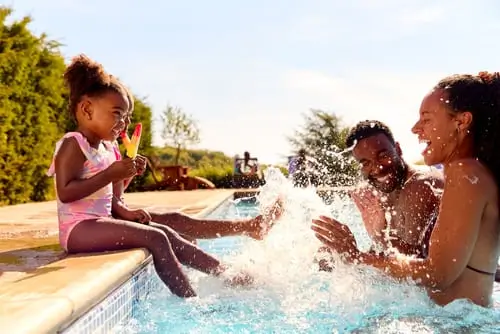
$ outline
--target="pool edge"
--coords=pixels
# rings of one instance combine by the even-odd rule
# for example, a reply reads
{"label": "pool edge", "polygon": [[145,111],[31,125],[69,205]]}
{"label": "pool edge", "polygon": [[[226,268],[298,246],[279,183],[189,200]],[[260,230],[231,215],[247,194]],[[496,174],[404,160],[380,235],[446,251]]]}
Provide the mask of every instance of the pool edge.
{"label": "pool edge", "polygon": [[[0,327],[10,332],[35,333],[50,333],[61,332],[68,329],[77,320],[102,302],[111,294],[127,282],[151,261],[149,252],[144,249],[136,249],[127,251],[85,255],[81,256],[70,256],[42,267],[43,275],[31,275],[0,287],[0,302],[2,306],[0,313]],[[193,216],[200,217],[207,215],[233,196],[237,190],[229,190],[214,194],[193,204],[198,206],[199,210]],[[193,205],[180,208],[181,212],[188,211]]]}
{"label": "pool edge", "polygon": [[[137,274],[146,268],[152,262],[152,258],[149,252],[145,249],[143,249],[146,255],[144,259],[136,266],[133,269],[130,273],[126,273],[120,280],[115,281],[115,284],[111,287],[103,294],[83,311],[73,315],[69,320],[61,324],[57,329],[58,333],[63,333],[71,328],[81,317],[90,312],[115,292],[122,288]],[[227,194],[223,194],[208,202],[212,203],[208,205],[203,209],[191,216],[201,218],[209,215],[220,207],[231,198],[233,198],[238,191],[234,191]],[[192,207],[192,205],[188,205],[179,209],[180,212],[189,211]],[[203,200],[201,205],[206,202]],[[195,205],[200,205],[200,202]]]}

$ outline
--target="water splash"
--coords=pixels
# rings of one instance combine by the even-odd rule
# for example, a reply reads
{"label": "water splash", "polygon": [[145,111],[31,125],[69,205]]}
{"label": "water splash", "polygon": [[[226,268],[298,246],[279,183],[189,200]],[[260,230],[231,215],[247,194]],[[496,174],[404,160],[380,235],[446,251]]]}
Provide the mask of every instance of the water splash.
{"label": "water splash", "polygon": [[[172,297],[164,288],[142,304],[138,320],[120,332],[165,332],[175,328],[176,332],[190,333],[263,332],[293,332],[314,333],[323,332],[344,333],[348,332],[361,333],[373,332],[374,327],[380,333],[421,332],[433,333],[437,329],[447,332],[465,329],[479,332],[493,328],[500,319],[500,313],[490,310],[485,310],[465,302],[455,302],[444,308],[434,306],[423,290],[410,283],[398,283],[375,269],[361,266],[346,265],[336,259],[334,272],[319,272],[313,258],[320,244],[310,229],[311,219],[320,214],[330,215],[347,224],[351,229],[362,249],[370,245],[358,213],[348,198],[334,193],[327,205],[314,187],[296,188],[276,169],[271,168],[266,171],[266,185],[262,187],[257,200],[261,208],[270,206],[280,195],[285,203],[286,211],[264,241],[236,238],[231,241],[241,243],[236,252],[223,252],[223,259],[233,265],[235,270],[244,270],[255,276],[257,282],[253,287],[236,289],[224,287],[220,280],[195,272],[189,272],[199,297],[186,301]],[[210,243],[222,245],[218,250],[225,249],[223,238]]]}

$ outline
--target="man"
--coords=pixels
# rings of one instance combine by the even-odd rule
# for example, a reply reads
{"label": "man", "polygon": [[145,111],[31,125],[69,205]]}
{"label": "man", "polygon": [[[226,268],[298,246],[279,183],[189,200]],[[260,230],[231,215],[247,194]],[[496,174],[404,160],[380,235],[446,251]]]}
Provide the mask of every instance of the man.
{"label": "man", "polygon": [[[435,219],[437,215],[443,183],[443,179],[440,171],[420,171],[411,167],[403,160],[401,148],[395,140],[391,131],[384,123],[372,120],[367,120],[358,123],[349,133],[346,140],[347,147],[352,148],[352,154],[360,165],[362,175],[369,182],[367,186],[349,193],[360,212],[366,229],[374,244],[370,252],[381,252],[395,249],[401,253],[422,257],[426,256],[427,246]],[[324,258],[319,262],[321,270],[330,270],[328,263]],[[321,251],[329,252],[326,247],[322,247]]]}

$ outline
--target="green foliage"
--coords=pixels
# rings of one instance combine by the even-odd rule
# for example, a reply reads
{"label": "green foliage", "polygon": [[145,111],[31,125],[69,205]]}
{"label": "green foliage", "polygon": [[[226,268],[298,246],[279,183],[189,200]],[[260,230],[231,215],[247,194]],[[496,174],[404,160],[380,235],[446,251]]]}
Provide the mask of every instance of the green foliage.
{"label": "green foliage", "polygon": [[198,143],[200,139],[200,132],[196,121],[189,115],[184,112],[180,108],[167,105],[167,106],[162,115],[163,128],[162,137],[165,141],[167,145],[173,145],[176,149],[175,161],[174,164],[178,166],[181,151],[189,145]]}
{"label": "green foliage", "polygon": [[52,158],[55,143],[65,131],[70,122],[67,111],[67,103],[62,77],[65,67],[64,60],[58,49],[59,44],[47,39],[45,35],[36,36],[29,31],[28,26],[31,21],[29,16],[8,25],[6,22],[12,11],[4,6],[0,11],[0,143],[1,150],[0,159],[0,204],[11,204],[44,200],[53,196],[52,181],[45,175]]}
{"label": "green foliage", "polygon": [[288,168],[280,165],[271,165],[261,164],[260,166],[260,170],[261,170],[263,174],[267,168],[271,167],[278,168],[284,176],[288,177]]}
{"label": "green foliage", "polygon": [[[0,205],[46,200],[55,198],[53,180],[46,175],[52,159],[56,143],[64,133],[75,129],[75,123],[68,111],[68,92],[63,80],[63,75],[66,65],[59,49],[60,44],[47,39],[45,35],[36,36],[27,28],[32,20],[28,17],[6,24],[13,10],[0,6],[0,179]],[[143,100],[136,99],[133,123],[142,122],[144,128],[140,146],[140,151],[146,155],[152,153],[151,109]],[[137,186],[150,182],[151,174],[136,178],[130,188],[132,192]]]}
{"label": "green foliage", "polygon": [[189,174],[189,175],[202,177],[207,179],[213,183],[218,188],[231,188],[233,175],[233,170],[232,166],[227,166],[226,168],[218,167],[208,166],[203,168],[193,169]]}
{"label": "green foliage", "polygon": [[334,114],[319,110],[312,109],[309,113],[304,115],[304,124],[300,129],[296,130],[293,136],[288,138],[291,145],[296,149],[297,153],[301,149],[305,149],[308,154],[315,175],[316,183],[331,186],[349,185],[355,182],[359,173],[359,169],[356,163],[351,156],[346,150],[345,140],[349,131],[348,127],[343,126],[340,118]]}
{"label": "green foliage", "polygon": [[[190,168],[189,175],[203,177],[214,183],[217,188],[225,188],[230,187],[233,173],[233,159],[221,152],[206,150],[185,150],[181,152],[178,161],[179,165],[187,166]],[[175,164],[177,149],[169,146],[162,148],[155,148],[154,153],[159,159],[159,163],[163,165],[174,165]]]}
{"label": "green foliage", "polygon": [[[201,169],[211,167],[221,169],[225,169],[229,168],[232,169],[233,163],[233,159],[221,152],[200,149],[198,150],[186,150],[181,152],[177,164],[187,166],[193,169]],[[154,153],[160,160],[161,164],[172,165],[175,163],[176,155],[176,148],[167,146],[163,148],[155,148]]]}

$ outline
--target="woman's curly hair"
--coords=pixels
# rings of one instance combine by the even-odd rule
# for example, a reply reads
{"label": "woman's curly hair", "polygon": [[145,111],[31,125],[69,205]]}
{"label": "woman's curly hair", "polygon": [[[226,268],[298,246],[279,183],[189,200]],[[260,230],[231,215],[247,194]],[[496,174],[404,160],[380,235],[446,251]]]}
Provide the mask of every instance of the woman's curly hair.
{"label": "woman's curly hair", "polygon": [[452,75],[443,79],[437,84],[436,88],[445,90],[447,94],[448,104],[453,113],[468,112],[472,114],[472,124],[469,130],[473,138],[473,145],[477,158],[487,166],[496,178],[498,184],[500,181],[500,155],[497,150],[500,148],[500,72],[481,72],[477,75],[465,74],[460,74]]}

